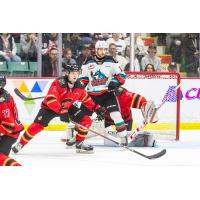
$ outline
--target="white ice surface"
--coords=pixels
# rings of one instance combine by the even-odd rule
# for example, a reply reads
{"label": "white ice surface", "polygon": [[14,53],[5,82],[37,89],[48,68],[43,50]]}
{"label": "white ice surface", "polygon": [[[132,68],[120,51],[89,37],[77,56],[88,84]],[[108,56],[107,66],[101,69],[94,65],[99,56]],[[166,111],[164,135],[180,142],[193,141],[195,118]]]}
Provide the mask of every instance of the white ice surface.
{"label": "white ice surface", "polygon": [[96,137],[87,140],[87,143],[94,144],[94,154],[76,154],[74,148],[66,148],[65,143],[61,142],[60,139],[63,132],[49,131],[44,131],[39,134],[26,146],[16,155],[11,152],[11,156],[24,166],[67,166],[71,166],[80,164],[85,165],[110,165],[137,166],[200,166],[200,131],[182,131],[180,141],[158,141],[158,148],[135,148],[136,150],[148,155],[153,154],[159,151],[164,148],[166,148],[167,152],[163,157],[153,160],[149,160],[127,150],[117,147],[106,147],[101,145],[102,141]]}

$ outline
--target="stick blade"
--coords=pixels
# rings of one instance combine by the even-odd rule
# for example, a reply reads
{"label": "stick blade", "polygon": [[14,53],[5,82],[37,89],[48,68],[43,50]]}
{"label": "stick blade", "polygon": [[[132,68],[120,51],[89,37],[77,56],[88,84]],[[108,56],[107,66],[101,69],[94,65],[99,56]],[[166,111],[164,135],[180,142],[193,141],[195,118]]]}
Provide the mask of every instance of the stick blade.
{"label": "stick blade", "polygon": [[26,97],[22,94],[21,93],[16,87],[14,90],[15,94],[23,100],[26,100]]}
{"label": "stick blade", "polygon": [[163,149],[163,150],[155,154],[148,156],[146,157],[149,159],[154,159],[159,158],[166,154],[167,150],[166,152],[166,149]]}
{"label": "stick blade", "polygon": [[166,149],[164,149],[157,153],[152,155],[147,155],[137,151],[128,147],[124,147],[127,149],[141,156],[151,160],[152,159],[156,159],[161,157],[166,154],[167,150],[166,152]]}

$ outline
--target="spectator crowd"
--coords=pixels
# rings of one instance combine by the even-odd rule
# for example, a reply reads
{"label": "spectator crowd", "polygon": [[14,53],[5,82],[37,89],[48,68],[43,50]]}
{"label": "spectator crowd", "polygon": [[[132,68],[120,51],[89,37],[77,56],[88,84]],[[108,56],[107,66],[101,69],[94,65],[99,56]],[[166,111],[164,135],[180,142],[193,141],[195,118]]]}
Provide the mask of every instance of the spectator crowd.
{"label": "spectator crowd", "polygon": [[[81,67],[86,58],[95,54],[95,44],[98,40],[102,40],[106,41],[108,45],[108,49],[107,53],[113,57],[120,65],[123,70],[128,71],[132,70],[135,71],[160,72],[164,71],[175,72],[184,72],[190,77],[198,77],[200,72],[199,63],[200,58],[199,53],[199,34],[195,33],[185,34],[163,34],[149,34],[152,38],[157,38],[157,40],[147,45],[144,42],[144,35],[137,33],[134,34],[134,47],[131,49],[130,37],[130,33],[62,33],[62,65],[75,64]],[[20,33],[22,34],[14,33],[0,33],[0,62],[37,62],[38,58],[38,34],[34,33]],[[58,33],[43,33],[41,43],[41,53],[42,63],[41,72],[42,76],[51,77],[55,77],[59,75],[58,64],[59,50]],[[166,68],[163,68],[162,61],[157,48],[161,46],[165,46],[165,53],[171,56],[171,59]],[[131,50],[135,51],[132,66],[130,66],[131,54]]]}

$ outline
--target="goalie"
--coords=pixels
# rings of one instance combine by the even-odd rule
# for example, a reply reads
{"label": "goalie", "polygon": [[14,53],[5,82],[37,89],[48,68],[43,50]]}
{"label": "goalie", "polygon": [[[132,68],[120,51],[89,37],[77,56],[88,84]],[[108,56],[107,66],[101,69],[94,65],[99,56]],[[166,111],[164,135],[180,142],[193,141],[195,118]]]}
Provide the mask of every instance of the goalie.
{"label": "goalie", "polygon": [[[146,98],[137,93],[133,93],[122,87],[119,87],[115,92],[115,94],[119,103],[122,117],[126,124],[126,128],[129,134],[133,133],[132,132],[133,119],[131,109],[132,108],[141,110],[144,120],[144,124],[151,123],[155,123],[158,121],[158,117],[155,109],[155,105],[153,101],[147,101]],[[148,132],[144,131],[146,132],[140,132],[129,145],[130,146],[153,146],[155,145],[155,141],[153,139],[152,135]],[[115,135],[115,131],[112,131],[111,126],[114,125],[113,121],[110,117],[109,113],[106,113],[105,118],[105,127],[109,135],[110,134]]]}

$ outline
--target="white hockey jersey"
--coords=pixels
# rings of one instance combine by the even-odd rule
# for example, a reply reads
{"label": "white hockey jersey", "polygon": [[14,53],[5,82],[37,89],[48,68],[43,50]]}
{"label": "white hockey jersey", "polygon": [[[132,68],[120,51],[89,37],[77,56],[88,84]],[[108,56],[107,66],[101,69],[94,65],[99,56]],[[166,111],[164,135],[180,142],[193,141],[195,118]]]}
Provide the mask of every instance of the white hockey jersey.
{"label": "white hockey jersey", "polygon": [[87,85],[87,89],[89,94],[97,96],[98,95],[100,95],[104,93],[108,90],[108,86],[111,81],[112,81],[116,82],[119,86],[123,84],[124,84],[126,76],[122,69],[120,67],[118,62],[114,60],[112,56],[106,56],[102,62],[101,64],[98,64],[95,59],[91,58],[93,57],[88,58],[82,66],[82,73],[79,79],[83,84]]}

